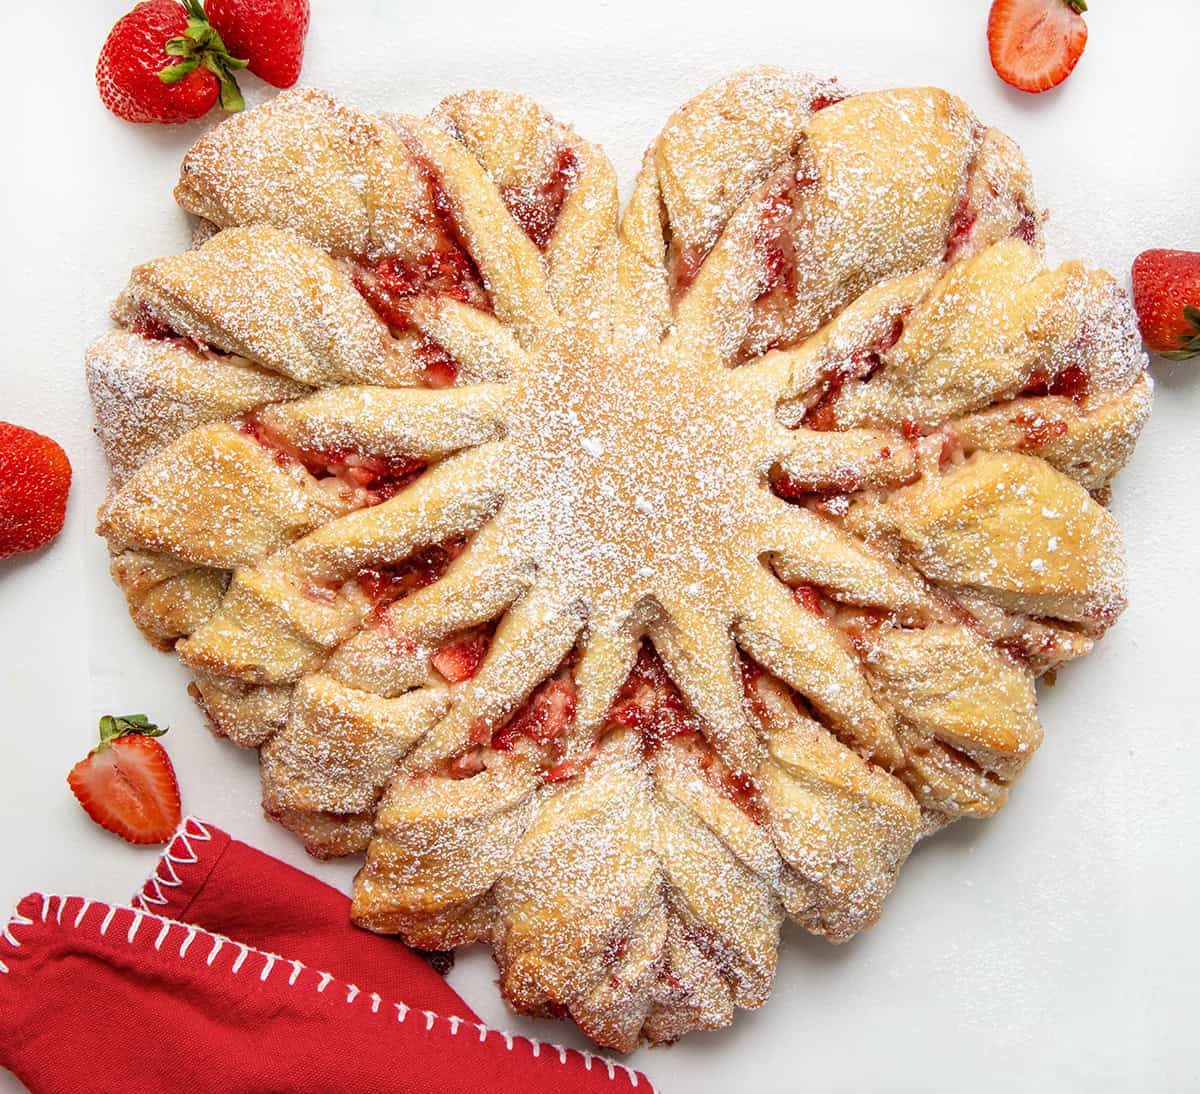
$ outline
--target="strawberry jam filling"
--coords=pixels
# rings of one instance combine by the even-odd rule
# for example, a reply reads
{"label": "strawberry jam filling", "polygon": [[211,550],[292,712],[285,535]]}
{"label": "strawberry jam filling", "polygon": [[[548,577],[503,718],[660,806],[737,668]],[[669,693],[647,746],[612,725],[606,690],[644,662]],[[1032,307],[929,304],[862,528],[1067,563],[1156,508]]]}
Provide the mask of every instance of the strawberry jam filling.
{"label": "strawberry jam filling", "polygon": [[1018,414],[1011,419],[1012,424],[1022,427],[1023,433],[1017,444],[1018,450],[1029,452],[1038,450],[1067,433],[1068,427],[1066,422],[1048,420],[1038,413],[1026,410]]}
{"label": "strawberry jam filling", "polygon": [[678,297],[691,286],[711,248],[705,244],[692,244],[684,245],[673,241],[671,247],[671,258],[670,262],[673,296]]}
{"label": "strawberry jam filling", "polygon": [[615,725],[636,730],[642,738],[643,754],[648,757],[665,743],[683,735],[699,733],[699,723],[689,711],[681,694],[668,676],[659,658],[647,644],[643,643],[635,666],[615,698],[608,715],[609,722]]}
{"label": "strawberry jam filling", "polygon": [[423,296],[447,297],[489,312],[490,304],[477,269],[466,251],[451,242],[443,249],[435,250],[417,259],[388,256],[373,262],[361,259],[355,261],[352,277],[355,288],[393,332],[400,333],[410,328],[411,309],[416,298]]}
{"label": "strawberry jam filling", "polygon": [[558,220],[563,204],[579,176],[580,166],[577,154],[565,144],[557,149],[554,170],[538,187],[510,186],[502,188],[502,199],[512,215],[539,250],[545,251]]}
{"label": "strawberry jam filling", "polygon": [[450,684],[461,683],[475,676],[487,655],[491,638],[489,630],[485,628],[478,628],[443,645],[430,656],[430,664]]}
{"label": "strawberry jam filling", "polygon": [[815,586],[808,584],[800,584],[792,588],[793,599],[796,603],[810,612],[817,615],[824,615],[819,592]]}
{"label": "strawberry jam filling", "polygon": [[804,192],[816,185],[818,179],[803,166],[798,167],[767,192],[762,201],[761,218],[755,230],[754,244],[763,261],[763,272],[759,287],[759,301],[778,292],[790,299],[795,294],[795,245],[792,223]]}
{"label": "strawberry jam filling", "polygon": [[371,601],[377,614],[381,614],[387,606],[407,596],[418,589],[428,586],[443,577],[452,562],[465,549],[466,539],[457,538],[440,545],[433,545],[422,549],[404,561],[388,566],[368,568],[361,571],[356,579],[360,588]]}
{"label": "strawberry jam filling", "polygon": [[284,467],[295,466],[302,467],[324,487],[333,490],[362,507],[373,506],[389,499],[413,482],[425,468],[425,462],[410,456],[384,456],[363,454],[350,449],[319,449],[305,448],[291,443],[270,429],[255,415],[250,415],[240,428],[241,432],[251,437],[274,454],[277,463]]}
{"label": "strawberry jam filling", "polygon": [[139,307],[130,326],[132,332],[146,339],[163,341],[174,340],[180,337],[169,326],[152,316],[146,308]]}
{"label": "strawberry jam filling", "polygon": [[129,324],[130,331],[146,340],[168,342],[183,348],[191,349],[201,354],[212,357],[221,356],[205,343],[195,338],[181,334],[165,322],[154,316],[145,304],[141,304],[136,309]]}
{"label": "strawberry jam filling", "polygon": [[[543,780],[553,783],[566,781],[581,773],[598,753],[600,744],[596,742],[587,754],[577,759],[565,760],[567,733],[576,713],[577,690],[567,662],[558,673],[537,688],[499,729],[481,721],[472,728],[469,748],[447,764],[447,774],[452,778],[469,778],[487,767],[486,749],[511,753],[524,739],[543,751]],[[488,637],[486,633],[481,651],[478,646],[462,648],[443,647],[432,658],[435,667],[454,683],[453,676],[467,671],[469,679],[486,655]],[[438,663],[444,657],[450,660]]]}
{"label": "strawberry jam filling", "polygon": [[966,244],[978,219],[977,211],[971,206],[969,190],[960,201],[951,218],[947,233],[943,261],[952,261]]}
{"label": "strawberry jam filling", "polygon": [[817,400],[806,412],[801,422],[802,427],[823,432],[837,429],[836,404],[846,383],[852,381],[867,381],[885,364],[884,355],[899,342],[904,330],[906,314],[896,315],[888,332],[869,346],[861,347],[853,352],[848,359],[840,362],[826,372],[824,377],[825,389]]}
{"label": "strawberry jam filling", "polygon": [[568,673],[543,683],[516,712],[506,725],[491,737],[491,746],[497,750],[510,751],[523,736],[538,745],[551,748],[556,754],[561,755],[567,729],[574,718],[577,704],[577,690],[573,679]]}
{"label": "strawberry jam filling", "polygon": [[1090,376],[1086,367],[1078,365],[1069,365],[1052,376],[1042,367],[1034,368],[1025,387],[1020,394],[1024,396],[1058,396],[1081,402],[1087,398]]}
{"label": "strawberry jam filling", "polygon": [[361,257],[352,261],[354,286],[386,324],[397,334],[410,328],[411,309],[415,298],[423,296],[447,297],[490,312],[491,304],[480,273],[469,253],[455,219],[453,204],[433,166],[425,157],[414,152],[413,161],[427,188],[427,226],[436,240],[435,247],[420,257],[385,256],[374,261]]}
{"label": "strawberry jam filling", "polygon": [[460,368],[458,362],[436,343],[425,341],[417,347],[416,355],[422,364],[422,378],[427,386],[435,388],[451,387],[458,379]]}

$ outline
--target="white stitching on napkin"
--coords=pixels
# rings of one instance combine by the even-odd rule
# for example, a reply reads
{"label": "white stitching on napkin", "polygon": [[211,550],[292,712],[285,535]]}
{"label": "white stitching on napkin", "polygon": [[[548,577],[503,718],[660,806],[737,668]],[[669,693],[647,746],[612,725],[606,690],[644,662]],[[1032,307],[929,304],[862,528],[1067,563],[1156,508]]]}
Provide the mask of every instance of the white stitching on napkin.
{"label": "white stitching on napkin", "polygon": [[[111,905],[84,898],[37,893],[41,901],[40,921],[46,923],[54,909],[56,922],[61,924],[63,911],[68,901],[79,900],[80,906],[73,925],[82,930],[90,908],[104,909],[105,913],[97,929],[106,937],[109,926],[127,912],[130,917],[126,932],[115,931],[115,939],[135,946],[140,924],[145,920],[160,923],[160,929],[152,947],[158,951],[174,925],[185,928],[186,936],[178,951],[179,959],[184,958],[193,938],[203,935],[214,943],[205,961],[206,966],[222,969],[225,962],[215,964],[226,943],[238,951],[226,970],[231,975],[236,974],[250,955],[263,958],[260,981],[267,981],[276,965],[284,961],[278,955],[252,947],[193,925],[165,918],[136,905]],[[477,1023],[481,1043],[486,1042],[490,1033],[498,1034],[510,1053],[516,1041],[528,1043],[532,1057],[539,1057],[543,1043],[557,1052],[560,1064],[565,1064],[572,1053],[579,1056],[589,1072],[597,1060],[605,1066],[610,1080],[615,1079],[618,1068],[625,1072],[633,1089],[640,1085],[638,1075],[628,1066],[591,1053],[514,1035]],[[0,943],[19,950],[22,944],[13,929],[36,925],[36,921],[15,910],[6,926],[0,929]],[[311,970],[300,961],[292,960],[288,986],[295,986],[303,971],[313,971],[318,981],[316,990],[320,993],[337,979],[330,973]],[[457,1016],[444,1016],[424,1009],[426,1031],[432,1031],[439,1022],[445,1022],[453,1036],[465,1021]],[[352,1005],[360,996],[371,1000],[371,1012],[378,1014],[381,998],[376,992],[365,996],[356,986],[348,984],[345,1005]],[[397,1001],[394,1005],[398,1022],[403,1023],[411,1008]],[[9,966],[0,958],[0,974],[9,974]],[[210,839],[211,835],[205,829],[203,837],[188,832],[190,838]],[[189,817],[179,831],[191,820],[200,829],[200,824]],[[655,1093],[650,1085],[649,1094]]]}
{"label": "white stitching on napkin", "polygon": [[191,841],[208,842],[213,838],[209,829],[195,817],[189,816],[184,818],[169,842],[154,872],[146,881],[141,891],[134,896],[130,903],[148,912],[154,911],[151,905],[161,906],[169,902],[163,888],[176,888],[184,884],[175,867],[192,865],[199,861],[199,855]]}
{"label": "white stitching on napkin", "polygon": [[[13,933],[13,927],[33,925],[35,921],[14,910],[12,915],[6,925],[0,932],[0,938],[15,950],[21,948],[21,943]],[[7,964],[0,960],[0,973],[7,974],[9,970]]]}

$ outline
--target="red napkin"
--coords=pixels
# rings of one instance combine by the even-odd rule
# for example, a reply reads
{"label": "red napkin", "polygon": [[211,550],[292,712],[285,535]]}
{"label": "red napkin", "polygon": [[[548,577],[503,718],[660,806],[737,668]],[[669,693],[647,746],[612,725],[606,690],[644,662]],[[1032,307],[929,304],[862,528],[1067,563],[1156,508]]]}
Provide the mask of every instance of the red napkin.
{"label": "red napkin", "polygon": [[654,1094],[648,1079],[620,1063],[485,1027],[430,965],[397,942],[352,928],[344,894],[190,817],[169,846],[155,873],[129,907],[36,892],[24,898],[0,938],[0,1060],[36,1094],[43,1092],[163,1091],[196,1094],[382,1090],[406,1094],[617,1094],[634,1089]]}

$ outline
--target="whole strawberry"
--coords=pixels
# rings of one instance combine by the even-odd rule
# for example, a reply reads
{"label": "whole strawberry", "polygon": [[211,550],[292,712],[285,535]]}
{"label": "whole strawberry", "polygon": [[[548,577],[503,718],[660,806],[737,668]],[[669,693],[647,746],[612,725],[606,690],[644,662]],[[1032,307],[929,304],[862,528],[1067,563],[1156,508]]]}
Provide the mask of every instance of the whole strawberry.
{"label": "whole strawberry", "polygon": [[207,0],[208,17],[234,54],[248,59],[250,72],[278,88],[292,87],[299,78],[310,17],[309,0]]}
{"label": "whole strawberry", "polygon": [[62,529],[71,479],[71,467],[65,452],[55,441],[33,431],[5,422],[0,422],[0,558],[39,548],[53,540]]}
{"label": "whole strawberry", "polygon": [[1164,357],[1175,360],[1185,360],[1200,355],[1200,252],[1154,249],[1142,253],[1135,259],[1132,270],[1134,304],[1144,340],[1148,348]]}
{"label": "whole strawberry", "polygon": [[230,55],[221,37],[208,21],[200,0],[145,0],[116,22],[103,46],[96,67],[96,82],[103,104],[116,115],[131,122],[183,123],[200,117],[209,111],[219,97],[225,110],[240,111],[244,103],[232,71],[246,66],[246,62]]}
{"label": "whole strawberry", "polygon": [[169,757],[156,738],[165,734],[142,714],[120,717],[106,716],[100,719],[100,744],[72,768],[67,779],[69,786],[87,813],[95,822],[130,842],[140,844],[167,842],[180,823],[181,809],[177,780]]}

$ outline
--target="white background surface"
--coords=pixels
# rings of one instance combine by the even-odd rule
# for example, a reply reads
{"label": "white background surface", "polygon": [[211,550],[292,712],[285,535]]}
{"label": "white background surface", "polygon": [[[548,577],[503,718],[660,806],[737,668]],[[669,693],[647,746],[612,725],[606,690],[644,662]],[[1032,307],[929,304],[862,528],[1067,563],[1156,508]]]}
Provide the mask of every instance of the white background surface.
{"label": "white background surface", "polygon": [[[1041,703],[1047,741],[1005,812],[985,825],[960,824],[915,851],[878,927],[838,950],[787,928],[774,996],[728,1030],[633,1056],[665,1094],[725,1092],[944,1090],[1182,1091],[1198,1082],[1194,1024],[1200,963],[1193,932],[1200,881],[1195,624],[1200,573],[1200,368],[1156,362],[1157,407],[1132,464],[1117,482],[1114,507],[1128,535],[1131,608],[1091,659],[1067,669]],[[64,787],[65,772],[91,746],[98,714],[143,711],[166,723],[187,809],[347,890],[354,866],[316,864],[259,813],[255,758],[211,737],[186,693],[184,672],[140,641],[107,574],[104,546],[91,532],[105,476],[83,384],[81,356],[133,264],[186,245],[185,217],[170,200],[180,155],[208,122],[176,129],[125,126],[102,111],[90,79],[96,51],[126,0],[3,4],[5,63],[3,270],[0,417],[51,433],[65,445],[77,473],[65,535],[44,553],[0,564],[0,906],[33,889],[125,900],[154,864],[154,852],[131,849],[90,824]],[[991,74],[984,41],[987,0],[780,0],[770,3],[399,3],[392,0],[315,0],[304,81],[328,87],[361,107],[424,111],[450,90],[489,85],[526,91],[607,148],[627,185],[645,147],[673,108],[711,81],[744,64],[770,62],[837,73],[860,88],[934,82],[959,93],[1024,146],[1052,219],[1048,230],[1052,258],[1086,257],[1124,276],[1135,253],[1154,244],[1200,249],[1200,134],[1195,59],[1200,56],[1200,24],[1187,0],[1097,0],[1089,17],[1092,40],[1076,74],[1058,91],[1035,99],[1007,90]],[[500,1005],[487,955],[464,953],[451,980],[489,1022],[530,1030]],[[571,1041],[568,1027],[538,1022],[537,1036]],[[262,98],[263,85],[244,78],[250,100]],[[0,1091],[18,1087],[0,1072]]]}

